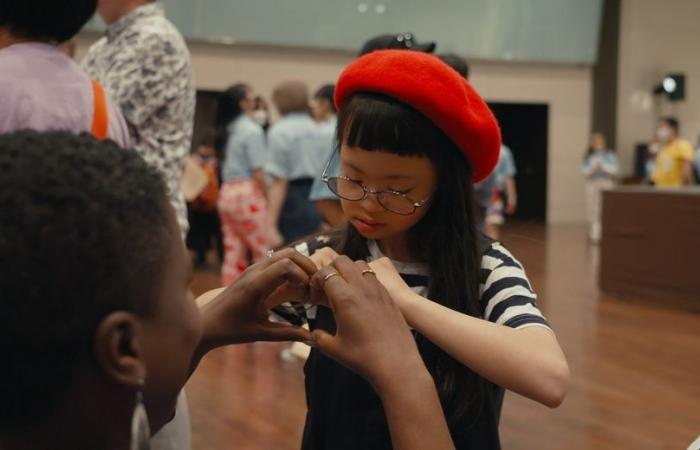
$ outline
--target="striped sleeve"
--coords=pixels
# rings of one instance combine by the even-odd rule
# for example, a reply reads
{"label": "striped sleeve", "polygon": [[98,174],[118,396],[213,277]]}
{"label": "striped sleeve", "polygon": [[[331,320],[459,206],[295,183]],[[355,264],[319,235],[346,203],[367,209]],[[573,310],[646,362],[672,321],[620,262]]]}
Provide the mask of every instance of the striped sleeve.
{"label": "striped sleeve", "polygon": [[482,259],[481,270],[480,299],[484,313],[484,319],[495,323],[513,328],[520,329],[532,326],[538,326],[550,329],[550,326],[536,304],[536,296],[521,264],[500,243],[495,243],[484,252]]}

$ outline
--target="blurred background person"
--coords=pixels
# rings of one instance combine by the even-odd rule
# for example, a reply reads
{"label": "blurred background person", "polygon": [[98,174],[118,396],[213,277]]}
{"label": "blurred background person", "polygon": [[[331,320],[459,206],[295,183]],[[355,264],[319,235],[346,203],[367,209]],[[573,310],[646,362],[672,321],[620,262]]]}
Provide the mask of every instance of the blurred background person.
{"label": "blurred background person", "polygon": [[378,50],[391,49],[411,50],[429,53],[434,53],[436,46],[436,42],[419,42],[413,32],[402,32],[404,33],[378,35],[371,38],[364,43],[360,51],[358,57]]}
{"label": "blurred background person", "polygon": [[269,189],[269,221],[272,232],[271,246],[289,243],[320,230],[321,219],[309,196],[314,179],[321,173],[328,153],[327,140],[309,114],[309,94],[307,85],[300,81],[286,81],[277,86],[273,93],[273,102],[282,117],[279,121],[270,127],[268,134],[269,163],[266,170],[272,179]]}
{"label": "blurred background person", "polygon": [[679,138],[679,123],[677,119],[672,117],[665,117],[659,120],[656,134],[661,146],[655,162],[652,178],[656,186],[663,187],[678,187],[692,184],[692,172],[693,148],[689,141]]}
{"label": "blurred background person", "polygon": [[224,245],[224,258],[222,266],[222,278],[225,286],[233,283],[248,266],[252,260],[259,261],[274,242],[270,240],[271,233],[268,225],[268,216],[267,185],[264,172],[267,156],[264,131],[260,125],[251,118],[254,108],[254,97],[250,85],[239,83],[227,89],[219,101],[216,119],[216,123],[223,147],[222,185],[218,202]]}
{"label": "blurred background person", "polygon": [[187,237],[187,247],[195,252],[195,267],[204,268],[208,267],[207,254],[214,244],[218,256],[223,262],[223,248],[221,226],[217,209],[217,204],[220,186],[220,173],[219,160],[215,146],[215,130],[209,130],[202,139],[190,158],[204,173],[206,177],[206,184],[194,200],[188,202],[188,218],[190,226]]}
{"label": "blurred background person", "polygon": [[589,226],[589,240],[593,243],[599,243],[602,233],[601,221],[602,209],[602,190],[614,188],[619,169],[619,163],[616,151],[607,147],[605,136],[601,133],[597,132],[592,134],[589,146],[582,164],[582,172],[586,179],[586,202]]}
{"label": "blurred background person", "polygon": [[443,53],[443,54],[436,55],[444,62],[455,70],[464,78],[468,80],[470,71],[469,66],[466,60],[458,55],[451,53]]}
{"label": "blurred background person", "polygon": [[695,151],[694,164],[695,180],[697,184],[700,184],[700,135],[698,138],[696,150]]}
{"label": "blurred background person", "polygon": [[515,180],[515,176],[517,171],[512,153],[509,147],[505,145],[501,145],[498,163],[492,174],[488,178],[477,185],[476,190],[477,196],[482,196],[486,202],[484,216],[484,230],[487,235],[496,240],[500,239],[501,228],[505,223],[505,214],[511,215],[514,214],[517,208],[517,190]]}
{"label": "blurred background person", "polygon": [[251,118],[262,127],[265,132],[269,129],[270,123],[270,113],[268,103],[262,96],[258,95],[254,99],[254,105],[252,114]]}
{"label": "blurred background person", "polygon": [[[501,228],[505,223],[505,214],[514,214],[517,208],[517,190],[515,180],[517,171],[510,147],[502,144],[500,150],[498,163],[492,173],[485,179],[474,185],[475,195],[479,209],[479,215],[478,222],[483,231],[490,237],[497,240],[500,238]],[[468,80],[470,72],[469,65],[465,59],[453,53],[445,53],[437,56],[444,62],[452,68],[464,78]]]}
{"label": "blurred background person", "polygon": [[180,187],[186,159],[190,153],[196,97],[189,51],[183,37],[174,25],[166,19],[162,5],[148,0],[99,0],[98,13],[107,25],[106,35],[90,47],[83,61],[83,67],[89,75],[99,81],[110,95],[120,106],[130,128],[134,147],[150,165],[157,169],[165,180],[171,202],[176,211],[184,240],[188,228],[186,203]]}
{"label": "blurred background person", "polygon": [[106,95],[101,85],[88,77],[72,59],[63,52],[62,45],[72,39],[95,13],[98,0],[71,0],[60,2],[45,0],[30,0],[19,2],[2,1],[0,12],[0,134],[20,129],[46,130],[51,129],[78,132],[90,132],[97,138],[111,138],[125,148],[130,144],[129,132],[119,107]]}
{"label": "blurred background person", "polygon": [[[323,162],[329,162],[335,153],[335,137],[337,121],[337,112],[334,101],[334,84],[323,85],[315,94],[311,102],[311,107],[312,115],[319,125],[321,133],[327,141],[327,154]],[[336,195],[334,195],[323,181],[321,177],[317,176],[314,180],[310,195],[311,199],[321,215],[323,221],[331,227],[335,227],[343,223],[345,220],[340,203]],[[338,174],[327,174],[330,176],[334,176]]]}
{"label": "blurred background person", "polygon": [[316,122],[324,127],[326,131],[331,131],[335,132],[335,126],[337,122],[336,116],[337,112],[334,102],[334,84],[327,84],[320,87],[313,96],[310,102],[310,108],[312,117]]}
{"label": "blurred background person", "polygon": [[645,176],[644,181],[645,184],[653,185],[654,183],[652,178],[656,162],[656,158],[658,154],[661,147],[655,132],[653,137],[647,145],[646,148],[646,157],[644,167],[644,172]]}

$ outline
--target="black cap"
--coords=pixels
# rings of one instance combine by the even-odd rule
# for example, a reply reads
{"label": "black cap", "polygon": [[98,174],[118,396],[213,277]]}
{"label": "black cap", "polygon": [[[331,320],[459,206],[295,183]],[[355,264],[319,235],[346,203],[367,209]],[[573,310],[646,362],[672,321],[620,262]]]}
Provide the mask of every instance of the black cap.
{"label": "black cap", "polygon": [[415,36],[411,33],[407,32],[408,33],[388,34],[376,36],[367,41],[362,47],[359,55],[364,55],[377,50],[392,49],[402,49],[419,51],[432,54],[436,47],[436,43],[434,42],[420,43],[415,40]]}

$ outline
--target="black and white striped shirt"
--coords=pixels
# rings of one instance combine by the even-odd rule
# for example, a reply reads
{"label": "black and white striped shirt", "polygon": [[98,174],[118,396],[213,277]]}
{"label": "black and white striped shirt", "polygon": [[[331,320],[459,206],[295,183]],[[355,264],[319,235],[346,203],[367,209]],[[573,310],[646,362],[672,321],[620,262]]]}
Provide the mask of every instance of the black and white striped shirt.
{"label": "black and white striped shirt", "polygon": [[[498,324],[518,329],[535,326],[551,329],[536,303],[537,297],[526,275],[523,267],[503,245],[494,241],[485,250],[482,255],[480,274],[480,301],[483,313],[482,319]],[[392,261],[398,272],[413,291],[428,299],[429,269],[424,263],[406,263]],[[325,236],[320,236],[296,246],[296,250],[305,255],[310,256],[317,250],[329,245],[330,239]],[[385,257],[375,241],[368,241],[368,248],[370,253],[369,262]],[[306,312],[307,318],[312,321],[316,315],[315,307]]]}

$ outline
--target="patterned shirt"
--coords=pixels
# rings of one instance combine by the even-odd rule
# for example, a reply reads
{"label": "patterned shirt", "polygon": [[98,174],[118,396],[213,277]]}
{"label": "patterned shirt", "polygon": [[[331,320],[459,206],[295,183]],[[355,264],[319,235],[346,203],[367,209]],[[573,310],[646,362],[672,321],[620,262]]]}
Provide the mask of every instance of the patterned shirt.
{"label": "patterned shirt", "polygon": [[191,144],[196,96],[189,51],[183,38],[174,25],[165,18],[162,7],[157,4],[148,4],[140,7],[108,26],[105,36],[91,47],[83,63],[84,70],[104,86],[111,98],[119,104],[130,128],[135,148],[149,164],[159,170],[166,184],[169,197],[177,214],[178,222],[184,234],[188,228],[186,205],[180,186],[186,160]]}

